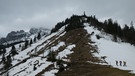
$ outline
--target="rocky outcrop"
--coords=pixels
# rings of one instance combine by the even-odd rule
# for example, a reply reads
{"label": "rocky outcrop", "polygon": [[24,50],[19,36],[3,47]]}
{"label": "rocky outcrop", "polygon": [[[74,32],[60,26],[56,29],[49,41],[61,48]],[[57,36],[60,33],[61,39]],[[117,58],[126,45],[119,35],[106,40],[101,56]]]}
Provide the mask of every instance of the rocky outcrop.
{"label": "rocky outcrop", "polygon": [[4,37],[0,39],[0,44],[10,41],[16,40],[20,39],[29,35],[29,33],[24,31],[25,30],[21,30],[19,31],[12,31],[9,33],[7,35],[4,39]]}
{"label": "rocky outcrop", "polygon": [[45,28],[39,27],[41,28],[31,28],[29,32],[31,34],[35,34],[40,32],[42,34],[49,34],[50,32],[50,30]]}
{"label": "rocky outcrop", "polygon": [[19,39],[24,37],[28,36],[29,33],[24,31],[25,30],[21,30],[19,31],[10,31],[12,32],[8,33],[7,38],[6,36],[7,41]]}
{"label": "rocky outcrop", "polygon": [[43,37],[43,35],[48,35],[50,32],[50,30],[45,28],[31,28],[29,32],[25,32],[24,30],[14,31],[10,31],[12,32],[8,33],[6,37],[4,37],[0,38],[0,44],[7,43],[10,41],[20,40],[24,38],[24,39],[34,34],[40,33]]}

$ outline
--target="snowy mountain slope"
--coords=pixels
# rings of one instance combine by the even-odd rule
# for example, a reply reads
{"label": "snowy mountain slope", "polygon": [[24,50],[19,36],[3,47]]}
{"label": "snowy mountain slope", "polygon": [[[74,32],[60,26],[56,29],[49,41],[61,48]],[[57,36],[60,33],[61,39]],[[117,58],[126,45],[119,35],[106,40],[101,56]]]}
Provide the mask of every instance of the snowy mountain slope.
{"label": "snowy mountain slope", "polygon": [[[85,28],[90,35],[93,31],[95,33],[91,36],[91,40],[95,42],[95,46],[96,45],[98,46],[99,54],[96,53],[95,56],[101,57],[102,56],[107,56],[106,61],[110,64],[108,65],[112,65],[114,67],[119,68],[125,70],[132,70],[131,74],[132,73],[135,73],[135,67],[134,63],[135,65],[135,60],[132,58],[135,58],[135,46],[132,45],[128,43],[120,42],[122,41],[117,42],[111,41],[113,40],[113,36],[105,33],[96,29],[93,28],[95,27],[91,27],[87,26]],[[117,67],[116,62],[117,61],[126,61],[127,65],[128,66],[123,66],[123,63],[122,66],[118,65]],[[103,38],[98,39],[97,40],[96,35],[98,35],[102,37]]]}
{"label": "snowy mountain slope", "polygon": [[[67,56],[75,52],[71,51],[74,47],[76,47],[75,43],[74,45],[73,43],[75,42],[70,41],[71,43],[70,43],[63,41],[62,42],[63,38],[62,37],[66,38],[63,40],[67,39],[67,38],[63,36],[67,33],[64,31],[64,27],[62,28],[57,32],[50,35],[44,38],[43,38],[36,43],[33,44],[26,49],[22,51],[20,51],[18,55],[15,55],[13,60],[12,61],[12,65],[13,65],[10,69],[5,71],[1,71],[1,74],[0,75],[5,76],[3,75],[21,76],[26,76],[24,75],[33,76],[39,74],[43,71],[43,73],[40,74],[46,75],[51,74],[51,76],[54,76],[54,70],[56,74],[58,71],[58,66],[57,68],[56,63],[53,63],[49,61],[47,61],[47,58],[46,58],[50,51],[51,50],[55,52],[59,52],[58,53],[56,57],[56,59],[60,59],[59,58],[63,60],[64,61],[68,62],[70,61]],[[44,71],[49,66],[51,65],[55,65],[55,67],[53,67],[57,69],[52,69],[50,72],[46,71]],[[38,59],[38,65],[36,65],[37,69],[33,71],[34,65],[35,64]],[[70,40],[69,38],[67,41]],[[63,65],[66,66],[66,64]],[[52,71],[53,73],[53,74],[51,73]],[[73,36],[74,38],[74,35]]]}
{"label": "snowy mountain slope", "polygon": [[30,37],[34,36],[39,33],[43,36],[44,35],[48,35],[50,33],[50,29],[45,28],[41,27],[39,28],[32,28],[28,31],[30,32],[25,32],[24,30],[16,31],[12,31],[6,35],[8,36],[6,37],[0,38],[0,44],[5,45],[10,44],[16,42],[23,41],[28,38],[32,38]]}
{"label": "snowy mountain slope", "polygon": [[[17,75],[22,76],[28,75],[29,76],[34,76],[39,73],[43,69],[52,64],[52,62],[45,61],[48,59],[44,58],[45,57],[48,55],[49,51],[48,49],[47,51],[45,46],[49,45],[54,41],[53,39],[49,41],[48,39],[52,38],[54,36],[58,37],[56,39],[65,34],[61,31],[59,32],[57,32],[50,35],[46,37],[44,37],[40,40],[33,44],[28,48],[24,50],[19,52],[19,54],[14,56],[14,58],[12,62],[13,67],[7,71],[5,71],[5,73],[0,74],[3,76],[4,76],[8,74],[12,76],[19,76]],[[38,65],[39,63],[38,67],[39,66],[37,70],[33,72],[32,73],[33,69],[33,66],[36,60],[40,61],[39,62]],[[40,54],[35,57],[30,57],[33,55],[37,55],[35,54],[42,51],[43,53],[42,52],[40,56]],[[51,47],[54,48],[56,47]],[[43,56],[43,60],[42,58]],[[30,65],[32,66],[29,66]]]}
{"label": "snowy mountain slope", "polygon": [[[20,50],[18,49],[19,54],[12,56],[12,66],[7,69],[3,68],[5,64],[3,62],[0,66],[0,75],[3,76],[54,76],[85,76],[83,75],[90,76],[117,76],[121,76],[119,75],[126,76],[134,76],[134,74],[130,74],[129,71],[123,71],[126,70],[133,70],[132,73],[134,73],[134,61],[132,60],[134,56],[134,49],[135,47],[127,43],[121,42],[121,41],[118,37],[118,42],[114,42],[114,40],[113,36],[102,31],[97,30],[94,26],[88,26],[91,24],[86,22],[87,18],[78,19],[78,16],[77,18],[78,22],[83,22],[83,26],[82,23],[80,28],[72,27],[75,28],[67,32],[66,29],[70,23],[63,26],[56,32],[53,33],[47,36],[44,36],[31,45],[30,45],[24,50]],[[120,61],[125,61],[127,62],[127,66],[116,66],[115,64],[115,60]],[[107,57],[105,60],[101,59],[101,56],[105,56]],[[19,48],[17,44],[16,46],[14,47]],[[119,68],[124,70],[115,69]],[[34,38],[34,35],[30,37]],[[12,47],[8,48],[11,49],[11,48]],[[75,25],[78,27],[76,24]]]}

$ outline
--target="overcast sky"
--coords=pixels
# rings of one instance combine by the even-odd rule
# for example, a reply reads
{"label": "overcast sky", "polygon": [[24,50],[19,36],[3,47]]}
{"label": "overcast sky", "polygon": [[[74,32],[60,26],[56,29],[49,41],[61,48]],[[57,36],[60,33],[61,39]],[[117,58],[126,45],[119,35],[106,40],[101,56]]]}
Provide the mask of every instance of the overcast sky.
{"label": "overcast sky", "polygon": [[27,31],[32,27],[41,27],[50,28],[54,27],[57,22],[65,20],[66,18],[71,16],[73,14],[79,14],[77,15],[83,14],[84,10],[87,16],[88,15],[96,15],[97,18],[103,21],[105,19],[111,18],[118,21],[119,23],[123,25],[126,24],[130,24],[131,21],[135,22],[135,0],[0,0],[0,36],[6,36],[7,33],[13,30],[18,30],[22,29],[26,31]]}

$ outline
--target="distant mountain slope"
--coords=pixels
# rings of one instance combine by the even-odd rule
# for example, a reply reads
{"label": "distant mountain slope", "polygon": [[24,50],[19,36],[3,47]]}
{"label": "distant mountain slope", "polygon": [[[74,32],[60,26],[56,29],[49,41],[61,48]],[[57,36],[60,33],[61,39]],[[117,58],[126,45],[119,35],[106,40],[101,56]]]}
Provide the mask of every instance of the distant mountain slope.
{"label": "distant mountain slope", "polygon": [[[130,67],[134,67],[134,61],[129,61],[130,57],[134,57],[134,54],[130,54],[135,52],[134,51],[135,46],[133,46],[128,43],[123,42],[123,41],[119,36],[115,37],[113,36],[115,35],[106,33],[103,28],[95,25],[93,20],[88,22],[88,18],[89,19],[86,15],[81,15],[83,16],[72,16],[71,19],[66,19],[66,21],[61,23],[59,23],[52,29],[51,34],[47,35],[48,36],[43,36],[38,39],[38,38],[31,44],[26,45],[27,42],[21,44],[23,46],[19,47],[20,46],[16,45],[15,46],[17,50],[18,54],[14,55],[13,56],[10,50],[8,51],[4,54],[0,56],[0,75],[3,76],[56,76],[107,76],[135,76],[135,74],[130,74],[132,73],[130,72],[135,73],[135,69]],[[123,60],[127,62],[127,66],[116,66],[115,64],[115,60],[122,61],[124,61]],[[127,48],[131,49],[128,52],[127,49]],[[6,65],[8,64],[12,65],[10,66]],[[29,44],[31,42],[29,41],[28,41]],[[21,49],[25,47],[25,49]],[[5,57],[5,61],[3,60]],[[11,49],[11,46],[10,48],[7,49]],[[122,52],[126,51],[125,53]],[[116,51],[119,50],[121,51]],[[131,55],[133,56],[128,56]],[[119,70],[122,69],[124,70]],[[129,71],[132,70],[134,71]]]}
{"label": "distant mountain slope", "polygon": [[21,30],[19,31],[11,31],[11,32],[7,34],[6,38],[1,38],[0,41],[1,44],[6,42],[20,39],[25,37],[29,35],[30,34],[24,31],[25,30]]}
{"label": "distant mountain slope", "polygon": [[30,34],[35,34],[39,32],[41,32],[43,34],[49,34],[50,33],[50,29],[45,28],[41,27],[39,28],[31,28],[29,31]]}
{"label": "distant mountain slope", "polygon": [[28,31],[30,32],[25,32],[24,30],[16,31],[12,31],[9,33],[7,35],[4,39],[4,37],[0,38],[0,44],[3,45],[10,44],[16,42],[23,41],[33,35],[36,34],[40,33],[42,35],[48,35],[50,32],[50,30],[45,28],[40,28],[42,27],[38,28],[32,28]]}

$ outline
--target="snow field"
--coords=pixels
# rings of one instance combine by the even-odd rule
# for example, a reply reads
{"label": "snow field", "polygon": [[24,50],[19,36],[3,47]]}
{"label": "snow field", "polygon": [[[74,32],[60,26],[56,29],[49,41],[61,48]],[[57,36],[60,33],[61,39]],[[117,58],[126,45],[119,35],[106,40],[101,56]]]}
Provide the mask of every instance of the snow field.
{"label": "snow field", "polygon": [[[94,55],[99,57],[103,56],[107,56],[106,61],[110,64],[108,65],[112,65],[114,67],[125,70],[132,70],[131,73],[135,73],[135,67],[134,63],[135,65],[135,59],[134,61],[135,55],[135,46],[132,45],[128,43],[121,42],[120,40],[117,42],[112,41],[112,39],[113,39],[111,35],[107,34],[103,34],[103,32],[97,31],[99,30],[93,28],[93,27],[86,26],[85,28],[90,35],[93,31],[94,33],[95,34],[91,36],[92,41],[97,42],[94,44],[98,46],[99,54],[95,53]],[[120,66],[119,62],[117,67],[116,62],[117,61],[126,61],[126,64],[127,66]],[[102,37],[104,37],[99,39],[98,38],[97,40],[96,35],[100,35]],[[121,64],[123,65],[123,63]]]}

